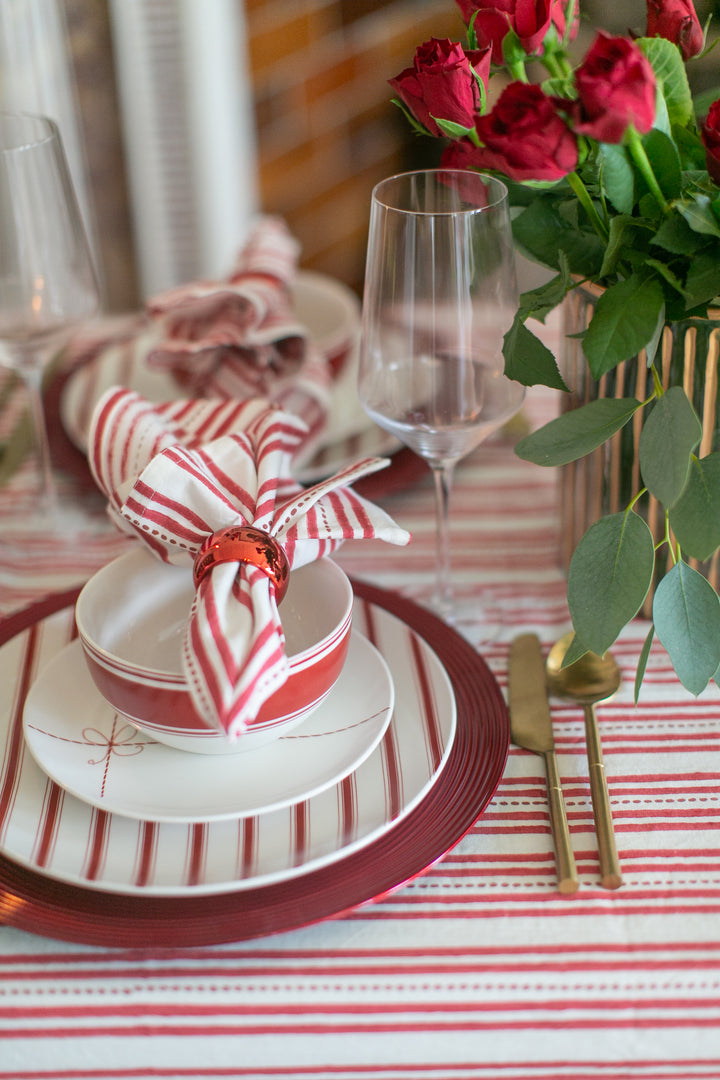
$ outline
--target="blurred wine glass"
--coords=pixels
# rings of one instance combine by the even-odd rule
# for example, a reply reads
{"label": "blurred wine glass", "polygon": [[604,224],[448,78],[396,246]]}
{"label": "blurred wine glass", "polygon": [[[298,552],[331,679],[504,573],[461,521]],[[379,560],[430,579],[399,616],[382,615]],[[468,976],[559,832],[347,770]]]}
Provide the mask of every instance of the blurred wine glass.
{"label": "blurred wine glass", "polygon": [[435,605],[442,617],[454,622],[455,606],[450,577],[449,501],[455,464],[515,414],[524,401],[524,387],[504,376],[503,339],[512,322],[518,302],[507,190],[499,180],[479,173],[438,169],[401,174],[380,182],[372,192],[358,386],[360,400],[370,417],[427,461],[433,473],[436,494],[437,542]]}
{"label": "blurred wine glass", "polygon": [[77,516],[61,503],[52,470],[42,396],[42,373],[80,323],[92,316],[98,308],[98,288],[90,252],[57,126],[50,118],[28,114],[0,112],[0,363],[15,370],[27,388],[42,486],[29,507],[24,507],[21,513],[3,512],[0,536],[9,543],[15,530],[36,530],[59,544],[77,529]]}

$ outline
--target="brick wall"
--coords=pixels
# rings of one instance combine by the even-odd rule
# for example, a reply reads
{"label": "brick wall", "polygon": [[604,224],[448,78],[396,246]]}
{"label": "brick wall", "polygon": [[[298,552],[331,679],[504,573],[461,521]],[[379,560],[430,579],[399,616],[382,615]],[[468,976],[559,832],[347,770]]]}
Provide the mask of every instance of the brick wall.
{"label": "brick wall", "polygon": [[359,290],[362,282],[371,187],[380,179],[417,164],[435,164],[439,150],[435,142],[410,135],[407,123],[393,104],[387,80],[411,63],[416,46],[430,36],[461,36],[463,29],[458,10],[450,0],[245,0],[258,138],[260,191],[264,211],[282,214],[302,245],[302,265],[332,274]]}

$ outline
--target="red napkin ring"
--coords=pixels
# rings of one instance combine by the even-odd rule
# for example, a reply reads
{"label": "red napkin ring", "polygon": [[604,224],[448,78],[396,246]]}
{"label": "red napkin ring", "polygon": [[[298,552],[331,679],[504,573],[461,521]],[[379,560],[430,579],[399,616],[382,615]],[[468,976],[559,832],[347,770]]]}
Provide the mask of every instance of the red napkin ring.
{"label": "red napkin ring", "polygon": [[289,562],[283,548],[267,533],[253,526],[231,526],[210,535],[197,553],[193,567],[193,580],[196,588],[207,572],[220,563],[229,562],[238,562],[255,566],[268,576],[275,588],[277,604],[281,602],[287,590],[290,572]]}

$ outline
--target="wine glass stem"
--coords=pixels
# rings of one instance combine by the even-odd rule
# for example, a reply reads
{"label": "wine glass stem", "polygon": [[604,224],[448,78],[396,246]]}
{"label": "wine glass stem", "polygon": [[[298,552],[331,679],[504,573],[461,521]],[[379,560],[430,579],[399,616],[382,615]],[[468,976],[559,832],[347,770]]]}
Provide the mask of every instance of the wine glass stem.
{"label": "wine glass stem", "polygon": [[451,582],[449,521],[449,507],[454,465],[450,464],[431,465],[435,491],[436,515],[436,605],[439,613],[447,620],[451,621],[453,610],[453,595]]}
{"label": "wine glass stem", "polygon": [[28,366],[21,369],[28,395],[32,422],[36,444],[40,474],[40,497],[45,511],[50,515],[56,514],[58,506],[58,496],[52,469],[49,442],[42,397],[42,384],[43,370],[41,366]]}

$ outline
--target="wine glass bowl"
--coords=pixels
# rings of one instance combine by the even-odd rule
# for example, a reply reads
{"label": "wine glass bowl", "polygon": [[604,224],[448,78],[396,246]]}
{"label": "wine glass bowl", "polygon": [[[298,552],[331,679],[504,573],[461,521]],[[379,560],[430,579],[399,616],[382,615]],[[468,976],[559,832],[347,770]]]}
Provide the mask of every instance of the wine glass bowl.
{"label": "wine glass bowl", "polygon": [[[98,288],[89,248],[57,125],[47,117],[18,113],[0,112],[0,363],[15,370],[26,384],[39,458],[42,490],[34,500],[36,518],[46,531],[52,529],[59,543],[66,529],[51,468],[42,404],[41,383],[43,371],[79,324],[94,315],[98,307]],[[30,522],[27,512],[22,516],[25,528]],[[13,525],[3,514],[3,526]]]}
{"label": "wine glass bowl", "polygon": [[426,460],[433,471],[437,498],[437,604],[445,618],[452,618],[453,603],[449,577],[448,506],[453,467],[521,408],[525,388],[504,376],[503,337],[512,324],[518,302],[507,190],[501,182],[483,174],[441,169],[402,174],[381,182],[373,190],[365,283],[358,388],[360,400],[371,418]]}

